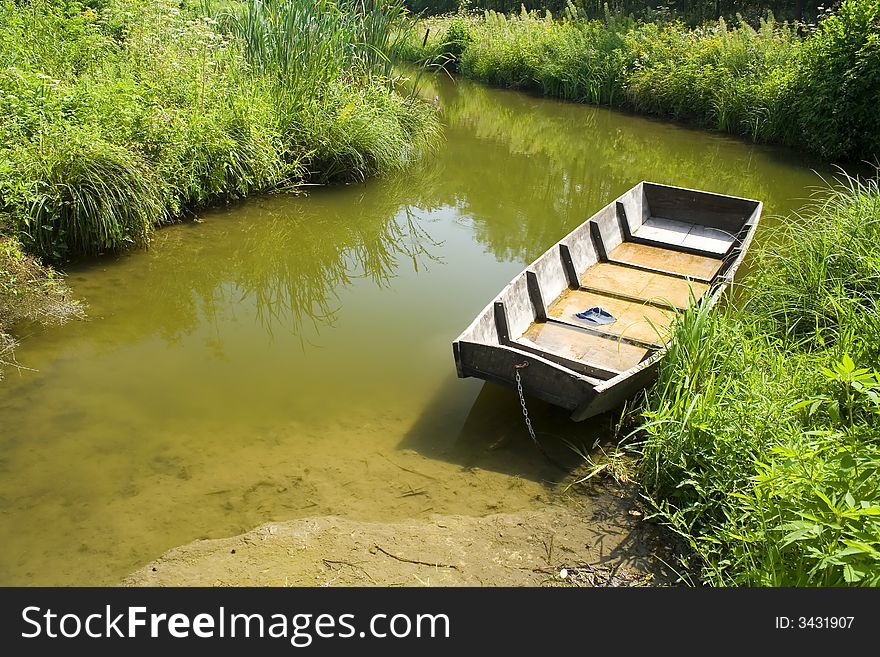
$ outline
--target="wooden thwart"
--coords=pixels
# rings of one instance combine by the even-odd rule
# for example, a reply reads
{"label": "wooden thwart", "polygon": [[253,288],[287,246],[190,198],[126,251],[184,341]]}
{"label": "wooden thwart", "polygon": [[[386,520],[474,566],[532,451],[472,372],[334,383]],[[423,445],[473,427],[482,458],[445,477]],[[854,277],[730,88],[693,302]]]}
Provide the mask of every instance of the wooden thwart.
{"label": "wooden thwart", "polygon": [[679,221],[654,217],[649,217],[631,236],[629,241],[648,246],[655,246],[671,250],[709,258],[720,258],[730,252],[736,244],[736,240],[734,236],[722,230]]}
{"label": "wooden thwart", "polygon": [[709,283],[722,267],[723,261],[717,258],[712,258],[631,242],[623,242],[609,254],[609,261],[613,263],[669,275],[681,278],[689,278],[702,283]]}
{"label": "wooden thwart", "polygon": [[707,284],[627,267],[611,263],[600,262],[586,271],[581,278],[581,287],[599,293],[609,293],[613,295],[623,290],[628,298],[638,301],[684,309],[690,305],[692,293],[695,300],[699,300],[709,288]]}

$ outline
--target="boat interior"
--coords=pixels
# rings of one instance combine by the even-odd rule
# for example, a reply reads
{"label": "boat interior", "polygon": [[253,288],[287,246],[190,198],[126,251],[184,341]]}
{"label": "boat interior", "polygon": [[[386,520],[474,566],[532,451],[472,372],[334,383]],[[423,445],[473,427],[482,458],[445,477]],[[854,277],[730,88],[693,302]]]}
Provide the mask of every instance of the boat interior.
{"label": "boat interior", "polygon": [[[507,286],[484,313],[493,315],[473,324],[470,339],[489,340],[526,353],[535,354],[597,381],[609,380],[638,365],[668,342],[673,317],[708,294],[726,276],[759,214],[759,202],[643,182],[607,206],[535,261]],[[597,307],[612,317],[608,323],[598,323],[576,315]]]}

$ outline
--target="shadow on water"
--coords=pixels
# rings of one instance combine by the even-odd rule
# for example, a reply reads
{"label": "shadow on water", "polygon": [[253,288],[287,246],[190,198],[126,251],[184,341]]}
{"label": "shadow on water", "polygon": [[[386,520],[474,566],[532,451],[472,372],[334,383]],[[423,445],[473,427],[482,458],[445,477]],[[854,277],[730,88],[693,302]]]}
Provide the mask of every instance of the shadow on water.
{"label": "shadow on water", "polygon": [[[525,424],[522,406],[515,390],[471,379],[465,382],[449,374],[398,445],[398,449],[412,449],[429,458],[442,460],[468,468],[481,468],[538,481],[559,482],[584,462],[573,446],[585,454],[595,442],[614,434],[615,414],[606,414],[582,423],[571,422],[567,411],[536,399],[526,397],[526,405],[540,448],[534,444]],[[465,397],[472,395],[477,394],[462,421],[461,408]]]}

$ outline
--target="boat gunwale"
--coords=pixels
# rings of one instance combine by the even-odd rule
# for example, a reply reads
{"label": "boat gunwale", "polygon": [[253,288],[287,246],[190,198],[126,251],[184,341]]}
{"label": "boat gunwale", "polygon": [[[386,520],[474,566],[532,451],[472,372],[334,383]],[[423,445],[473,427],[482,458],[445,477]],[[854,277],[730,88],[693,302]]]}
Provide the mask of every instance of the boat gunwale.
{"label": "boat gunwale", "polygon": [[[728,287],[732,285],[735,275],[745,258],[756,233],[763,209],[763,202],[758,200],[648,181],[643,180],[608,203],[557,241],[515,275],[475,317],[453,342],[459,376],[464,374],[457,344],[469,343],[507,351],[530,358],[535,359],[567,376],[575,377],[593,386],[594,393],[572,412],[572,419],[579,420],[590,416],[589,408],[598,397],[659,362],[668,350],[671,339],[651,353],[642,361],[612,377],[604,380],[588,376],[557,362],[551,361],[537,354],[518,349],[515,341],[503,342],[497,334],[495,341],[467,338],[477,332],[478,326],[487,315],[494,317],[496,304],[503,303],[511,289],[520,279],[536,272],[536,264],[562,245],[567,246],[567,241],[586,227],[599,224],[596,220],[628,194],[647,185],[657,188],[665,188],[718,199],[728,202],[732,200],[746,203],[752,208],[743,218],[739,231],[734,236],[735,240],[727,252],[714,255],[722,264],[717,273],[710,279],[706,293],[698,302],[701,306],[708,304],[709,308],[713,307]],[[677,245],[655,242],[650,245],[676,252],[688,252]],[[606,369],[598,365],[584,361],[585,366]],[[502,376],[490,375],[493,380],[503,382]],[[695,277],[684,277],[697,282],[705,282]],[[478,378],[488,380],[483,372]],[[615,339],[608,336],[609,341]]]}

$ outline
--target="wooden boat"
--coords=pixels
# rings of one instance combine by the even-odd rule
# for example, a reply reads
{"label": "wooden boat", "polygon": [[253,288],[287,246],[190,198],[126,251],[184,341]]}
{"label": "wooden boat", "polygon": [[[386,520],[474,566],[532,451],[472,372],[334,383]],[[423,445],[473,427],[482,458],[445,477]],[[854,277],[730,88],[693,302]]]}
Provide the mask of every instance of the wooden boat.
{"label": "wooden boat", "polygon": [[[763,205],[758,201],[642,181],[598,212],[519,273],[452,344],[459,377],[474,377],[514,387],[518,371],[524,393],[571,410],[573,420],[579,421],[615,408],[651,382],[670,340],[672,319],[693,303],[714,304],[739,267],[753,238]],[[613,317],[612,323],[602,323],[601,314]],[[576,314],[592,310],[583,320]]]}

